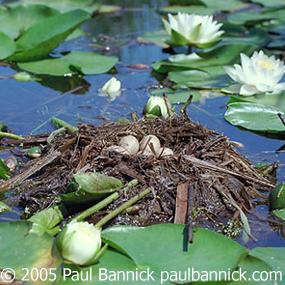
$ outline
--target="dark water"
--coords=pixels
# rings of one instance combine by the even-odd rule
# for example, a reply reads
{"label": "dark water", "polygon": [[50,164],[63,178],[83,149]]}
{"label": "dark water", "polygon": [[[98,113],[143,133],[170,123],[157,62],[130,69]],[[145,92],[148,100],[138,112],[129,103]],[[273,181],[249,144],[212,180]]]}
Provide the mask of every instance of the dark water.
{"label": "dark water", "polygon": [[[13,132],[24,135],[47,132],[52,130],[49,120],[51,116],[57,116],[73,124],[84,122],[98,124],[102,122],[102,118],[113,120],[123,116],[129,116],[132,111],[140,114],[147,99],[149,87],[159,84],[151,75],[151,70],[137,70],[127,67],[132,64],[144,64],[149,65],[155,61],[167,58],[167,54],[163,53],[161,48],[150,45],[141,45],[136,42],[136,37],[145,33],[162,28],[160,16],[156,12],[157,7],[168,1],[143,0],[138,1],[132,0],[107,1],[122,6],[123,10],[116,14],[98,16],[84,25],[84,30],[88,33],[88,37],[84,37],[65,43],[59,47],[56,52],[61,52],[69,50],[82,50],[101,51],[101,46],[110,46],[110,50],[106,53],[119,56],[120,60],[116,76],[121,82],[124,89],[122,96],[111,102],[106,98],[98,96],[98,90],[112,75],[87,76],[75,79],[65,78],[45,78],[40,82],[18,82],[12,79],[0,80],[0,121],[6,123]],[[203,103],[196,103],[190,106],[188,111],[192,119],[211,129],[215,129],[235,141],[241,142],[245,147],[239,150],[255,163],[260,162],[269,162],[280,161],[280,166],[278,173],[278,178],[280,182],[284,180],[285,168],[285,154],[277,151],[285,142],[260,136],[253,133],[236,128],[230,125],[223,119],[227,97],[221,97],[207,100]],[[272,230],[268,224],[261,222],[254,216],[250,216],[251,227],[258,242],[249,242],[248,246],[285,246],[285,241],[279,233]],[[259,217],[266,220],[269,211],[264,205],[257,208]],[[14,73],[12,69],[5,67],[0,67],[0,75],[8,76]],[[1,215],[2,220],[8,218],[17,219],[17,214]]]}

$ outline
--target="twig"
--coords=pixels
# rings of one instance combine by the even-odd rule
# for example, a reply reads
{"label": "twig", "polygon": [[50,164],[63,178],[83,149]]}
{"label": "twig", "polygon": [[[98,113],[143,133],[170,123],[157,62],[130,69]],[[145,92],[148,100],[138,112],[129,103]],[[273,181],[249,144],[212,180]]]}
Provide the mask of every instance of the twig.
{"label": "twig", "polygon": [[192,156],[186,155],[184,155],[183,158],[189,161],[199,167],[206,168],[211,170],[228,174],[239,178],[245,180],[249,181],[262,185],[272,188],[273,188],[275,187],[276,186],[265,179],[263,180],[248,176],[248,175],[238,173],[238,172],[231,171],[202,160],[196,158]]}
{"label": "twig", "polygon": [[95,226],[100,228],[102,227],[111,220],[118,215],[134,204],[138,201],[143,198],[150,193],[151,193],[151,188],[150,188],[145,189],[145,190],[133,197],[131,199],[124,203],[116,209],[112,211],[98,222]]}
{"label": "twig", "polygon": [[61,155],[61,152],[57,151],[52,151],[46,156],[36,161],[35,162],[32,166],[23,172],[13,177],[0,185],[0,193],[12,188],[21,183],[28,178],[40,170],[44,167],[52,162],[56,159]]}
{"label": "twig", "polygon": [[187,107],[192,103],[193,95],[189,95],[189,96],[187,100],[182,107],[181,106],[180,112],[188,121],[189,119],[189,118],[186,111]]}
{"label": "twig", "polygon": [[138,183],[139,182],[135,179],[131,181],[122,189],[118,191],[120,192],[116,192],[112,194],[98,203],[91,207],[87,209],[73,219],[72,221],[78,221],[76,222],[82,221],[88,217],[99,211],[107,206],[120,197],[120,193],[121,193],[130,189],[131,188],[135,187]]}
{"label": "twig", "polygon": [[277,113],[277,115],[283,125],[285,126],[285,118],[283,114],[281,113]]}

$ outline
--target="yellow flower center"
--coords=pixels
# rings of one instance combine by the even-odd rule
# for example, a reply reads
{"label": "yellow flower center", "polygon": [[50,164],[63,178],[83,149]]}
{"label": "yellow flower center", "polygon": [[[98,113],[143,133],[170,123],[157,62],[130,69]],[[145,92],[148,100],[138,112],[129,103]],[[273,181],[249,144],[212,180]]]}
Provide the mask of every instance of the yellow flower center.
{"label": "yellow flower center", "polygon": [[265,59],[263,60],[259,60],[257,61],[257,65],[258,65],[262,68],[264,69],[271,70],[275,68],[275,66],[273,62]]}

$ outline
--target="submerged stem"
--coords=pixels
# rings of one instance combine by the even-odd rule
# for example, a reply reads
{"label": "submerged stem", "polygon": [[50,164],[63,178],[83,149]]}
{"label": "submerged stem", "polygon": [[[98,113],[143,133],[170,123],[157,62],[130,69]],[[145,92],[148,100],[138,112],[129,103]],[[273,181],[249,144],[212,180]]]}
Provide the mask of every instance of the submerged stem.
{"label": "submerged stem", "polygon": [[151,189],[149,188],[145,189],[145,190],[133,197],[131,199],[124,203],[119,207],[112,211],[98,222],[95,226],[99,228],[101,228],[107,223],[115,217],[137,202],[138,201],[147,195],[151,192]]}

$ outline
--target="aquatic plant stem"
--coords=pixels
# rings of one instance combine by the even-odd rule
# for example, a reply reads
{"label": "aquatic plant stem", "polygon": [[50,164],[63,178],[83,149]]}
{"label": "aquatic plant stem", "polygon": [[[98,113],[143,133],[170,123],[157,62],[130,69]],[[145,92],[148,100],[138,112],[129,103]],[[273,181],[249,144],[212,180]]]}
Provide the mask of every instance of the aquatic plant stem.
{"label": "aquatic plant stem", "polygon": [[132,180],[123,188],[119,191],[112,194],[98,203],[91,207],[87,209],[73,219],[71,220],[77,222],[82,221],[88,217],[92,215],[100,210],[104,208],[120,197],[120,193],[128,190],[131,188],[135,187],[138,183],[138,180],[134,179],[135,180]]}
{"label": "aquatic plant stem", "polygon": [[0,139],[3,138],[7,138],[11,139],[20,140],[24,139],[24,137],[11,133],[5,132],[0,131]]}
{"label": "aquatic plant stem", "polygon": [[151,189],[149,188],[145,189],[145,190],[133,197],[129,200],[114,210],[112,211],[98,222],[95,226],[99,228],[101,228],[107,223],[115,217],[137,202],[138,201],[147,195],[151,192]]}
{"label": "aquatic plant stem", "polygon": [[55,127],[60,128],[65,128],[68,132],[72,133],[76,133],[78,130],[79,129],[66,122],[58,118],[54,117],[52,117],[51,120],[51,122]]}

